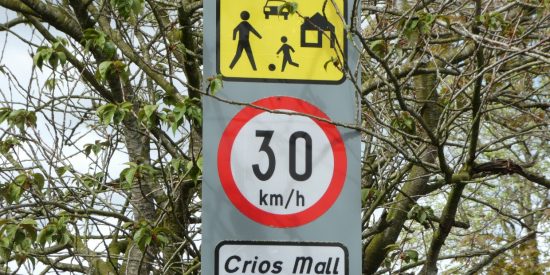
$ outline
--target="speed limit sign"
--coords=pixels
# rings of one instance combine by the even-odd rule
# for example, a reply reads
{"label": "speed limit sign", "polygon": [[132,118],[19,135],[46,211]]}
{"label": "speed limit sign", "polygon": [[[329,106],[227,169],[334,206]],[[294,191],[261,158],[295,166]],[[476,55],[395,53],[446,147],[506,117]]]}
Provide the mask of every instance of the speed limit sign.
{"label": "speed limit sign", "polygon": [[284,96],[277,96],[261,99],[244,108],[233,117],[224,131],[218,148],[218,172],[223,189],[231,202],[242,214],[263,225],[275,227],[294,227],[306,224],[316,219],[326,212],[338,198],[346,179],[347,163],[346,150],[340,134],[336,126],[330,123],[330,118],[317,107],[301,99]]}

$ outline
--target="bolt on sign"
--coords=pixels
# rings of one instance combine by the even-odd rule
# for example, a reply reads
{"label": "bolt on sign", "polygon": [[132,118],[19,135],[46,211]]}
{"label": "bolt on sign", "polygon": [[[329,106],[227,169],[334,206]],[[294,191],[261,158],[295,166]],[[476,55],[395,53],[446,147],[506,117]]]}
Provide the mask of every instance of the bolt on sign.
{"label": "bolt on sign", "polygon": [[359,68],[359,50],[350,48],[345,28],[350,24],[351,0],[218,0],[204,2],[204,78],[221,75],[224,87],[214,95],[203,96],[203,153],[201,273],[209,275],[251,274],[327,274],[348,275],[361,274],[360,134],[340,124],[360,125],[360,104],[349,76],[359,79],[359,72],[348,68]]}
{"label": "bolt on sign", "polygon": [[217,21],[218,25],[217,32],[218,41],[217,54],[217,71],[228,79],[247,81],[254,81],[321,82],[340,82],[344,80],[342,65],[346,52],[345,25],[342,19],[346,17],[346,6],[344,0],[327,1],[323,0],[294,1],[274,0],[218,0],[217,5]]}

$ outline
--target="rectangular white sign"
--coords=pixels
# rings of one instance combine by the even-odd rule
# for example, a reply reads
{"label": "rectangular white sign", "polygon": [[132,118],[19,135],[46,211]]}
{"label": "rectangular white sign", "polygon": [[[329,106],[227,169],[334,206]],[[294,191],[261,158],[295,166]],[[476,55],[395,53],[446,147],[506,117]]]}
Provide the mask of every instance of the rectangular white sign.
{"label": "rectangular white sign", "polygon": [[284,242],[224,241],[217,246],[215,255],[216,259],[215,275],[233,275],[237,274],[241,275],[272,274],[319,274],[348,275],[348,251],[342,244],[336,243],[292,242]]}

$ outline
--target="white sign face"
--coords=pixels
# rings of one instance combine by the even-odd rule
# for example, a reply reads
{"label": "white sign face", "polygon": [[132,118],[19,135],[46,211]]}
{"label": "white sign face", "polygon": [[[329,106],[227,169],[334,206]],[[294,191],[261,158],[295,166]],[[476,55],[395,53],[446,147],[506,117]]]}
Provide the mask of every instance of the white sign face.
{"label": "white sign face", "polygon": [[285,115],[263,112],[252,119],[243,127],[235,139],[231,154],[231,168],[238,188],[248,201],[260,209],[273,214],[292,214],[300,212],[314,205],[328,189],[334,166],[334,159],[329,140],[319,126],[310,117]]}
{"label": "white sign face", "polygon": [[319,109],[305,101],[290,97],[268,97],[252,104],[262,108],[246,107],[234,117],[225,130],[220,143],[218,155],[218,168],[222,185],[231,202],[244,214],[255,221],[266,225],[278,227],[287,227],[303,225],[314,220],[330,208],[338,196],[343,186],[346,170],[346,153],[339,131]]}
{"label": "white sign face", "polygon": [[281,242],[258,242],[236,241],[227,241],[219,244],[216,249],[216,262],[215,275],[221,275],[244,274],[248,275],[259,274],[321,274],[348,275],[348,253],[343,245],[335,243]]}

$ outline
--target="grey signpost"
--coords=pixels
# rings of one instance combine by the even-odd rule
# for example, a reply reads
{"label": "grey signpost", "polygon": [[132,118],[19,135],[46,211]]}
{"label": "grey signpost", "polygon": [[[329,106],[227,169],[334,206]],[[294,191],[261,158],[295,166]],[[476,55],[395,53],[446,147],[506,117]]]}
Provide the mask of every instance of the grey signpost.
{"label": "grey signpost", "polygon": [[[203,128],[204,168],[202,199],[202,275],[247,274],[361,274],[360,161],[360,137],[359,132],[339,125],[358,125],[359,104],[354,87],[342,65],[346,63],[348,68],[357,68],[358,55],[344,31],[352,10],[348,0],[337,0],[325,6],[323,0],[296,0],[292,1],[258,0],[219,0],[204,2],[204,76],[223,75],[223,89],[213,96],[205,96],[203,100],[204,124]],[[298,13],[293,12],[293,4],[297,4]]]}

